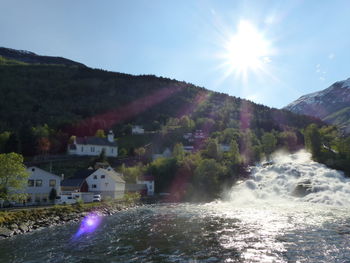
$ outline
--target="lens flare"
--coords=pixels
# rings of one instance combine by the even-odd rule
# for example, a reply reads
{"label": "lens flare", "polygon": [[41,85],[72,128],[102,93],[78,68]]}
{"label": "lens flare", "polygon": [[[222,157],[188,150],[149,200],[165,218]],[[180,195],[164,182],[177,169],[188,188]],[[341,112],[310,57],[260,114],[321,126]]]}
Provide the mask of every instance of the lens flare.
{"label": "lens flare", "polygon": [[101,222],[101,216],[98,215],[94,213],[90,213],[92,214],[87,215],[82,221],[78,231],[77,232],[74,236],[74,240],[75,239],[85,234],[88,234],[93,232],[97,229]]}

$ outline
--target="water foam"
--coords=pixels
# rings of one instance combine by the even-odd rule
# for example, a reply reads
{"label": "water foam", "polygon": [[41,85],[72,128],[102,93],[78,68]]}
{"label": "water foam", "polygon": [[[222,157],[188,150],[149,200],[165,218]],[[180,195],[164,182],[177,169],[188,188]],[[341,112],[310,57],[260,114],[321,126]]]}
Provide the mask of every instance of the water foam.
{"label": "water foam", "polygon": [[240,204],[255,204],[259,202],[268,203],[299,202],[307,202],[341,206],[350,206],[350,179],[345,177],[342,172],[328,168],[326,166],[311,160],[311,155],[303,149],[295,154],[289,154],[279,153],[274,155],[271,162],[262,164],[252,167],[251,177],[248,180],[240,182],[232,188],[232,190],[227,194],[227,198],[231,201]]}

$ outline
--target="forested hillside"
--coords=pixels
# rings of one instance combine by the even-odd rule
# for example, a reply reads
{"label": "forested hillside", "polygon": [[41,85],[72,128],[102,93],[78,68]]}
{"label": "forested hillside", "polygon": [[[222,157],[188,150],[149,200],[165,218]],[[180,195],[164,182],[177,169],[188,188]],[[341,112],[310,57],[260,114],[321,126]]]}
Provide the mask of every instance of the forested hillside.
{"label": "forested hillside", "polygon": [[[150,75],[135,76],[74,65],[57,65],[33,64],[2,58],[0,65],[0,146],[0,152],[17,152],[29,156],[65,153],[69,139],[72,135],[87,136],[112,129],[117,136],[118,140],[120,157],[138,156],[139,160],[147,160],[137,166],[120,168],[128,182],[133,183],[138,176],[150,173],[156,177],[156,192],[186,190],[189,197],[201,196],[203,191],[211,198],[218,195],[222,186],[227,186],[245,174],[247,166],[270,156],[276,149],[296,150],[304,146],[304,129],[314,123],[320,128],[325,124],[318,119],[256,104],[246,100],[211,91],[188,83]],[[130,136],[130,129],[133,124],[142,125],[149,134],[139,139]],[[152,154],[163,152],[166,148],[170,149],[172,157],[158,159],[152,162]],[[201,132],[201,139],[190,140],[183,135],[193,134]],[[317,150],[323,145],[318,143]],[[186,152],[189,146],[193,150]],[[344,167],[339,161],[339,167]],[[334,138],[338,135],[334,132]]]}

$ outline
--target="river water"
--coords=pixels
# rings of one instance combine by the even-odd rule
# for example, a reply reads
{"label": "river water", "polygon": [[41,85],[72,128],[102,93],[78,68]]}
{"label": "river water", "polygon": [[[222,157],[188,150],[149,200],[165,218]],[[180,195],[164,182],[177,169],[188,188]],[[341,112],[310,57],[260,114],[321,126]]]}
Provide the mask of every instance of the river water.
{"label": "river water", "polygon": [[[341,173],[328,169],[321,165],[310,161],[308,157],[301,154],[275,161],[273,165],[254,167],[252,179],[241,183],[226,193],[223,200],[204,204],[195,204],[189,203],[148,205],[123,211],[111,216],[102,218],[98,226],[92,231],[81,232],[80,224],[74,223],[41,230],[0,241],[0,262],[130,262],[350,262],[350,216],[348,203],[350,199],[349,182]],[[308,184],[307,192],[300,196],[295,195],[295,187],[301,183]]]}

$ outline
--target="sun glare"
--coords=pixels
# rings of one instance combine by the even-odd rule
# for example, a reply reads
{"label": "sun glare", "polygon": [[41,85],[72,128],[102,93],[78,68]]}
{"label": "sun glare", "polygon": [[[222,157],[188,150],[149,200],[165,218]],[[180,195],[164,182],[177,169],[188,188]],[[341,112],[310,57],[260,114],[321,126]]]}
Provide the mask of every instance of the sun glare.
{"label": "sun glare", "polygon": [[229,74],[234,73],[246,80],[249,70],[250,71],[257,73],[266,71],[265,66],[271,61],[269,55],[271,55],[272,51],[270,43],[264,36],[262,32],[259,32],[257,28],[252,24],[247,21],[243,20],[239,22],[237,30],[235,34],[231,36],[226,40],[225,47],[225,55],[224,53],[225,64],[228,66]]}

